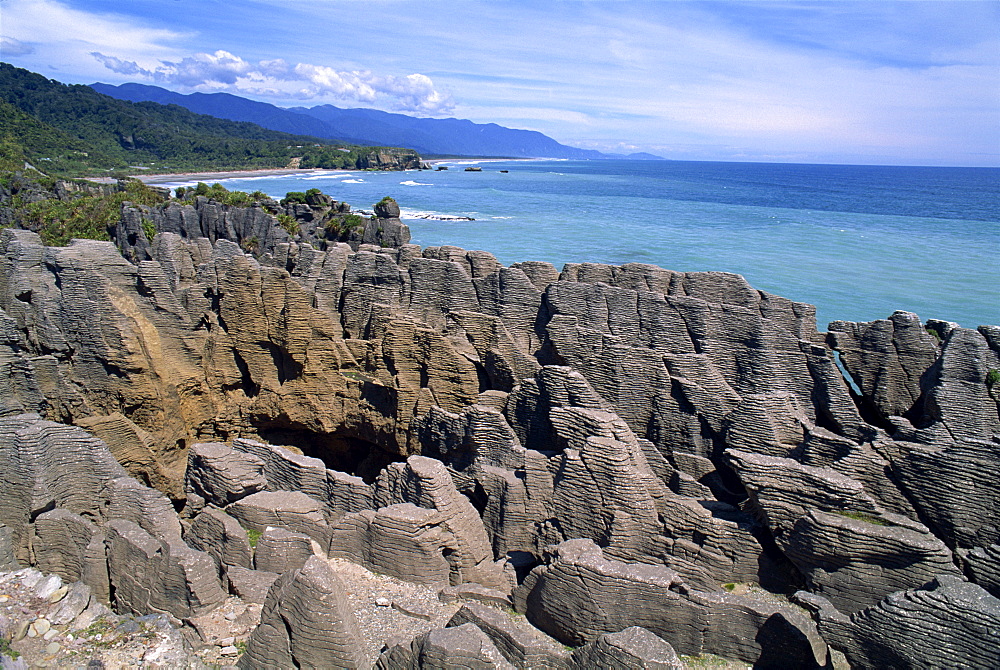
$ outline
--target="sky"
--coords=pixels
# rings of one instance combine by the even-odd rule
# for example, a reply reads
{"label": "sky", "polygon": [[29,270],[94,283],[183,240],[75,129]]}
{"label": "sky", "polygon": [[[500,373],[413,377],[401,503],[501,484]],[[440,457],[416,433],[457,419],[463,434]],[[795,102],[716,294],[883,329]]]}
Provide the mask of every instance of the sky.
{"label": "sky", "polygon": [[331,104],[341,107],[366,107],[430,117],[453,117],[540,131],[567,145],[623,153],[642,151],[673,159],[865,164],[1000,166],[1000,3],[952,0],[944,2],[879,1],[693,2],[440,0],[0,0],[0,59],[65,83],[149,83],[180,92],[226,92],[286,107]]}

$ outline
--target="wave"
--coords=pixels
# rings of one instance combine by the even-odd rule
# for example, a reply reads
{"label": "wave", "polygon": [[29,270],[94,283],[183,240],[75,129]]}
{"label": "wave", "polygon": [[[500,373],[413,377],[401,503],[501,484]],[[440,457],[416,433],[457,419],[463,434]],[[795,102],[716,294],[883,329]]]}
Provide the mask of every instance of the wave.
{"label": "wave", "polygon": [[402,209],[400,215],[400,219],[423,220],[456,221],[470,221],[475,220],[472,216],[446,214],[440,212]]}
{"label": "wave", "polygon": [[365,180],[361,179],[345,179],[340,182],[343,183],[366,183]]}
{"label": "wave", "polygon": [[415,186],[431,186],[434,184],[428,183],[423,183],[411,180],[400,182],[400,185]]}

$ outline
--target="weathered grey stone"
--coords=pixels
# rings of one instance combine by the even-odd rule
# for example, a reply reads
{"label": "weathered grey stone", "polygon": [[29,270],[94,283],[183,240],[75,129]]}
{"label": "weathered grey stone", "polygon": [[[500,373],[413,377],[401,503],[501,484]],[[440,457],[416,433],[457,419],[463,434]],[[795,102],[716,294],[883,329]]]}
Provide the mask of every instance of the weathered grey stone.
{"label": "weathered grey stone", "polygon": [[883,511],[876,501],[865,491],[863,484],[831,469],[806,466],[792,459],[767,456],[736,450],[728,450],[725,454],[746,488],[752,502],[762,515],[775,536],[780,536],[788,532],[798,519],[811,509],[829,512],[844,511],[879,517]]}
{"label": "weathered grey stone", "polygon": [[992,544],[986,547],[975,547],[964,556],[968,569],[970,580],[981,586],[993,595],[1000,598],[1000,544]]}
{"label": "weathered grey stone", "polygon": [[950,544],[968,548],[1000,543],[1000,444],[992,440],[966,440],[956,443],[946,442],[929,445],[904,442],[898,443],[899,455],[894,461],[894,470],[902,487],[908,494],[936,534]]}
{"label": "weathered grey stone", "polygon": [[433,630],[413,640],[409,645],[401,644],[391,647],[379,657],[374,668],[381,670],[399,669],[418,670],[437,668],[465,668],[472,670],[510,669],[516,667],[507,662],[485,633],[472,623],[467,623],[460,626]]}
{"label": "weathered grey stone", "polygon": [[262,473],[266,483],[266,490],[273,492],[280,491],[289,491],[300,492],[324,503],[327,497],[326,476],[326,468],[321,460],[295,453],[280,446],[267,444],[243,438],[234,441],[234,448],[262,462]]}
{"label": "weathered grey stone", "polygon": [[923,328],[917,315],[897,310],[889,319],[863,323],[837,321],[830,324],[828,337],[832,347],[838,351],[844,365],[865,396],[883,416],[902,416],[913,406],[922,393],[921,377],[939,356],[938,340]]}
{"label": "weathered grey stone", "polygon": [[226,508],[226,512],[238,520],[245,528],[249,528],[262,532],[269,526],[283,528],[308,535],[323,547],[328,545],[330,530],[323,512],[323,506],[314,499],[301,492],[279,491],[281,492],[259,492],[237,501]]}
{"label": "weathered grey stone", "polygon": [[439,461],[421,456],[410,456],[405,463],[393,463],[381,473],[374,486],[374,501],[378,508],[401,503],[409,503],[439,512],[441,528],[452,536],[454,545],[447,557],[452,569],[450,579],[452,583],[475,582],[494,588],[504,587],[506,581],[494,564],[489,540],[479,514],[469,501],[458,492],[445,466]]}
{"label": "weathered grey stone", "polygon": [[1000,601],[980,587],[953,577],[942,576],[921,588],[894,593],[873,606],[847,617],[836,610],[829,602],[819,596],[803,593],[796,594],[797,600],[813,612],[818,621],[820,630],[832,648],[843,651],[852,667],[891,667],[898,668],[921,667],[998,667],[1000,660]]}
{"label": "weathered grey stone", "polygon": [[469,623],[475,625],[486,634],[507,661],[517,667],[546,668],[564,668],[568,666],[569,655],[559,644],[527,623],[495,608],[473,603],[467,603],[448,622],[449,628]]}
{"label": "weathered grey stone", "polygon": [[775,656],[783,656],[798,667],[816,667],[825,662],[826,649],[813,624],[792,607],[723,592],[707,593],[689,589],[675,572],[665,567],[608,560],[594,543],[588,540],[569,540],[552,549],[543,565],[535,568],[514,592],[515,609],[526,614],[533,624],[564,643],[578,645],[594,640],[602,634],[617,632],[631,626],[642,626],[667,641],[679,653],[693,655],[708,653],[752,663]]}
{"label": "weathered grey stone", "polygon": [[264,462],[253,454],[240,452],[222,443],[198,443],[191,446],[188,452],[188,462],[185,477],[185,490],[202,498],[209,503],[219,507],[223,507],[241,498],[265,489],[268,483],[263,474]]}
{"label": "weathered grey stone", "polygon": [[239,658],[239,668],[279,667],[328,668],[334,667],[349,668],[362,667],[363,657],[359,641],[361,637],[355,618],[348,606],[344,587],[330,566],[319,557],[311,557],[301,569],[285,574],[276,581],[269,592],[261,614],[261,622],[248,639],[246,653]]}
{"label": "weathered grey stone", "polygon": [[850,614],[875,603],[893,592],[921,586],[937,575],[960,575],[950,550],[926,529],[915,522],[905,525],[891,525],[885,521],[858,515],[854,518],[812,510],[798,520],[780,544],[786,555],[806,578],[810,590],[827,598],[841,611]]}
{"label": "weathered grey stone", "polygon": [[347,514],[332,529],[329,553],[331,557],[339,557],[359,563],[374,571],[417,583],[430,584],[447,583],[453,570],[449,557],[455,553],[457,544],[452,533],[444,528],[442,515],[437,511],[418,507],[410,503],[402,503],[381,508],[378,512],[369,511]]}
{"label": "weathered grey stone", "polygon": [[55,626],[62,626],[68,624],[75,619],[91,604],[91,588],[82,582],[76,581],[71,584],[65,596],[47,615],[48,620]]}
{"label": "weathered grey stone", "polygon": [[119,611],[135,613],[141,615],[158,612],[167,612],[178,618],[185,618],[203,613],[216,607],[225,599],[215,563],[208,554],[191,549],[182,543],[170,544],[151,535],[134,523],[121,519],[113,519],[107,523],[108,565],[115,604]]}
{"label": "weathered grey stone", "polygon": [[244,602],[262,604],[265,600],[269,590],[274,582],[280,575],[276,573],[265,572],[257,570],[253,570],[234,565],[226,566],[226,575],[229,582],[230,589],[233,594],[240,597]]}
{"label": "weathered grey stone", "polygon": [[15,559],[14,548],[13,535],[10,528],[0,523],[0,570],[15,570],[20,567]]}
{"label": "weathered grey stone", "polygon": [[125,477],[125,471],[113,458],[105,445],[78,428],[42,420],[38,415],[24,414],[0,418],[0,522],[10,528],[16,558],[23,563],[28,563],[28,523],[39,513],[56,508],[62,508],[74,513],[100,517],[100,494],[107,481],[116,477]]}
{"label": "weathered grey stone", "polygon": [[101,496],[104,517],[108,519],[124,519],[134,523],[153,536],[168,543],[182,544],[182,531],[180,521],[169,499],[157,490],[144,486],[131,477],[121,477],[107,481]]}
{"label": "weathered grey stone", "polygon": [[573,651],[570,668],[584,670],[591,668],[615,667],[631,670],[680,670],[685,667],[681,660],[669,644],[644,628],[633,626],[616,633],[602,635],[586,645]]}
{"label": "weathered grey stone", "polygon": [[249,569],[251,565],[251,548],[246,530],[241,526],[238,521],[221,510],[210,506],[201,511],[192,521],[184,536],[184,540],[191,547],[207,553],[213,557],[219,566],[238,566]]}
{"label": "weathered grey stone", "polygon": [[60,508],[43,513],[36,518],[34,526],[35,536],[33,543],[36,564],[40,570],[49,573],[55,573],[68,582],[74,582],[83,578],[86,549],[94,537],[96,530],[92,522],[79,515]]}
{"label": "weathered grey stone", "polygon": [[298,570],[304,566],[309,557],[314,556],[310,538],[306,534],[291,532],[281,528],[267,528],[258,539],[254,554],[254,566],[256,570],[281,574],[291,570]]}
{"label": "weathered grey stone", "polygon": [[508,594],[476,584],[461,584],[463,585],[449,586],[441,589],[438,594],[439,600],[445,603],[449,603],[457,601],[473,601],[500,608],[510,608],[512,603]]}

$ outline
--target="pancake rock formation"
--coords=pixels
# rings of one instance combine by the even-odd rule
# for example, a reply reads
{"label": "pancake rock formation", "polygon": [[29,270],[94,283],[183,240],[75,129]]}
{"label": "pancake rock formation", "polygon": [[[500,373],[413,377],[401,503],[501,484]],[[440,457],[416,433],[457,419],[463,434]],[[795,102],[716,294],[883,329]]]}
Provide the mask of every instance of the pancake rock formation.
{"label": "pancake rock formation", "polygon": [[[901,312],[871,323],[835,322],[819,333],[813,307],[753,289],[741,276],[716,272],[681,273],[647,265],[517,263],[507,268],[486,252],[412,245],[393,201],[379,204],[371,231],[320,243],[282,232],[262,209],[224,207],[203,199],[142,209],[126,204],[109,242],[79,240],[54,249],[29,230],[0,229],[0,571],[31,566],[87,588],[88,601],[130,616],[159,615],[192,639],[205,638],[209,620],[234,602],[261,612],[245,632],[239,667],[681,667],[705,653],[757,667],[997,667],[1000,644],[1000,326],[970,329]],[[446,618],[400,604],[406,615],[426,622],[422,633],[402,639],[360,625],[351,585],[332,567],[339,559],[440,592],[442,602],[460,601]],[[262,242],[253,255],[238,244],[251,233]],[[314,207],[348,211],[327,197]]]}

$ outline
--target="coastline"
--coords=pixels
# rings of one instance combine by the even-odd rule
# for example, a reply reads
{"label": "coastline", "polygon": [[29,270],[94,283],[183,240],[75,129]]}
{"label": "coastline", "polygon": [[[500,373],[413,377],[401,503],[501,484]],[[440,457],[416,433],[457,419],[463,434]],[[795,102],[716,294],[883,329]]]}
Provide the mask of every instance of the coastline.
{"label": "coastline", "polygon": [[319,172],[337,173],[342,172],[350,172],[350,170],[325,170],[318,168],[303,169],[299,168],[270,168],[272,169],[240,170],[213,172],[200,172],[153,174],[134,174],[129,176],[151,185],[184,181],[204,181],[221,180],[244,177],[267,176],[283,176],[301,174],[313,174]]}
{"label": "coastline", "polygon": [[[357,169],[289,168],[267,168],[263,169],[189,172],[175,173],[134,173],[127,176],[151,185],[170,183],[181,181],[209,181],[248,177],[301,175],[323,173],[331,174],[357,172]],[[490,158],[456,157],[441,159],[430,159],[421,162],[431,166],[442,164],[464,165],[477,163],[519,161],[548,160],[535,158]],[[88,177],[87,180],[99,183],[112,183],[116,180],[111,177]]]}

